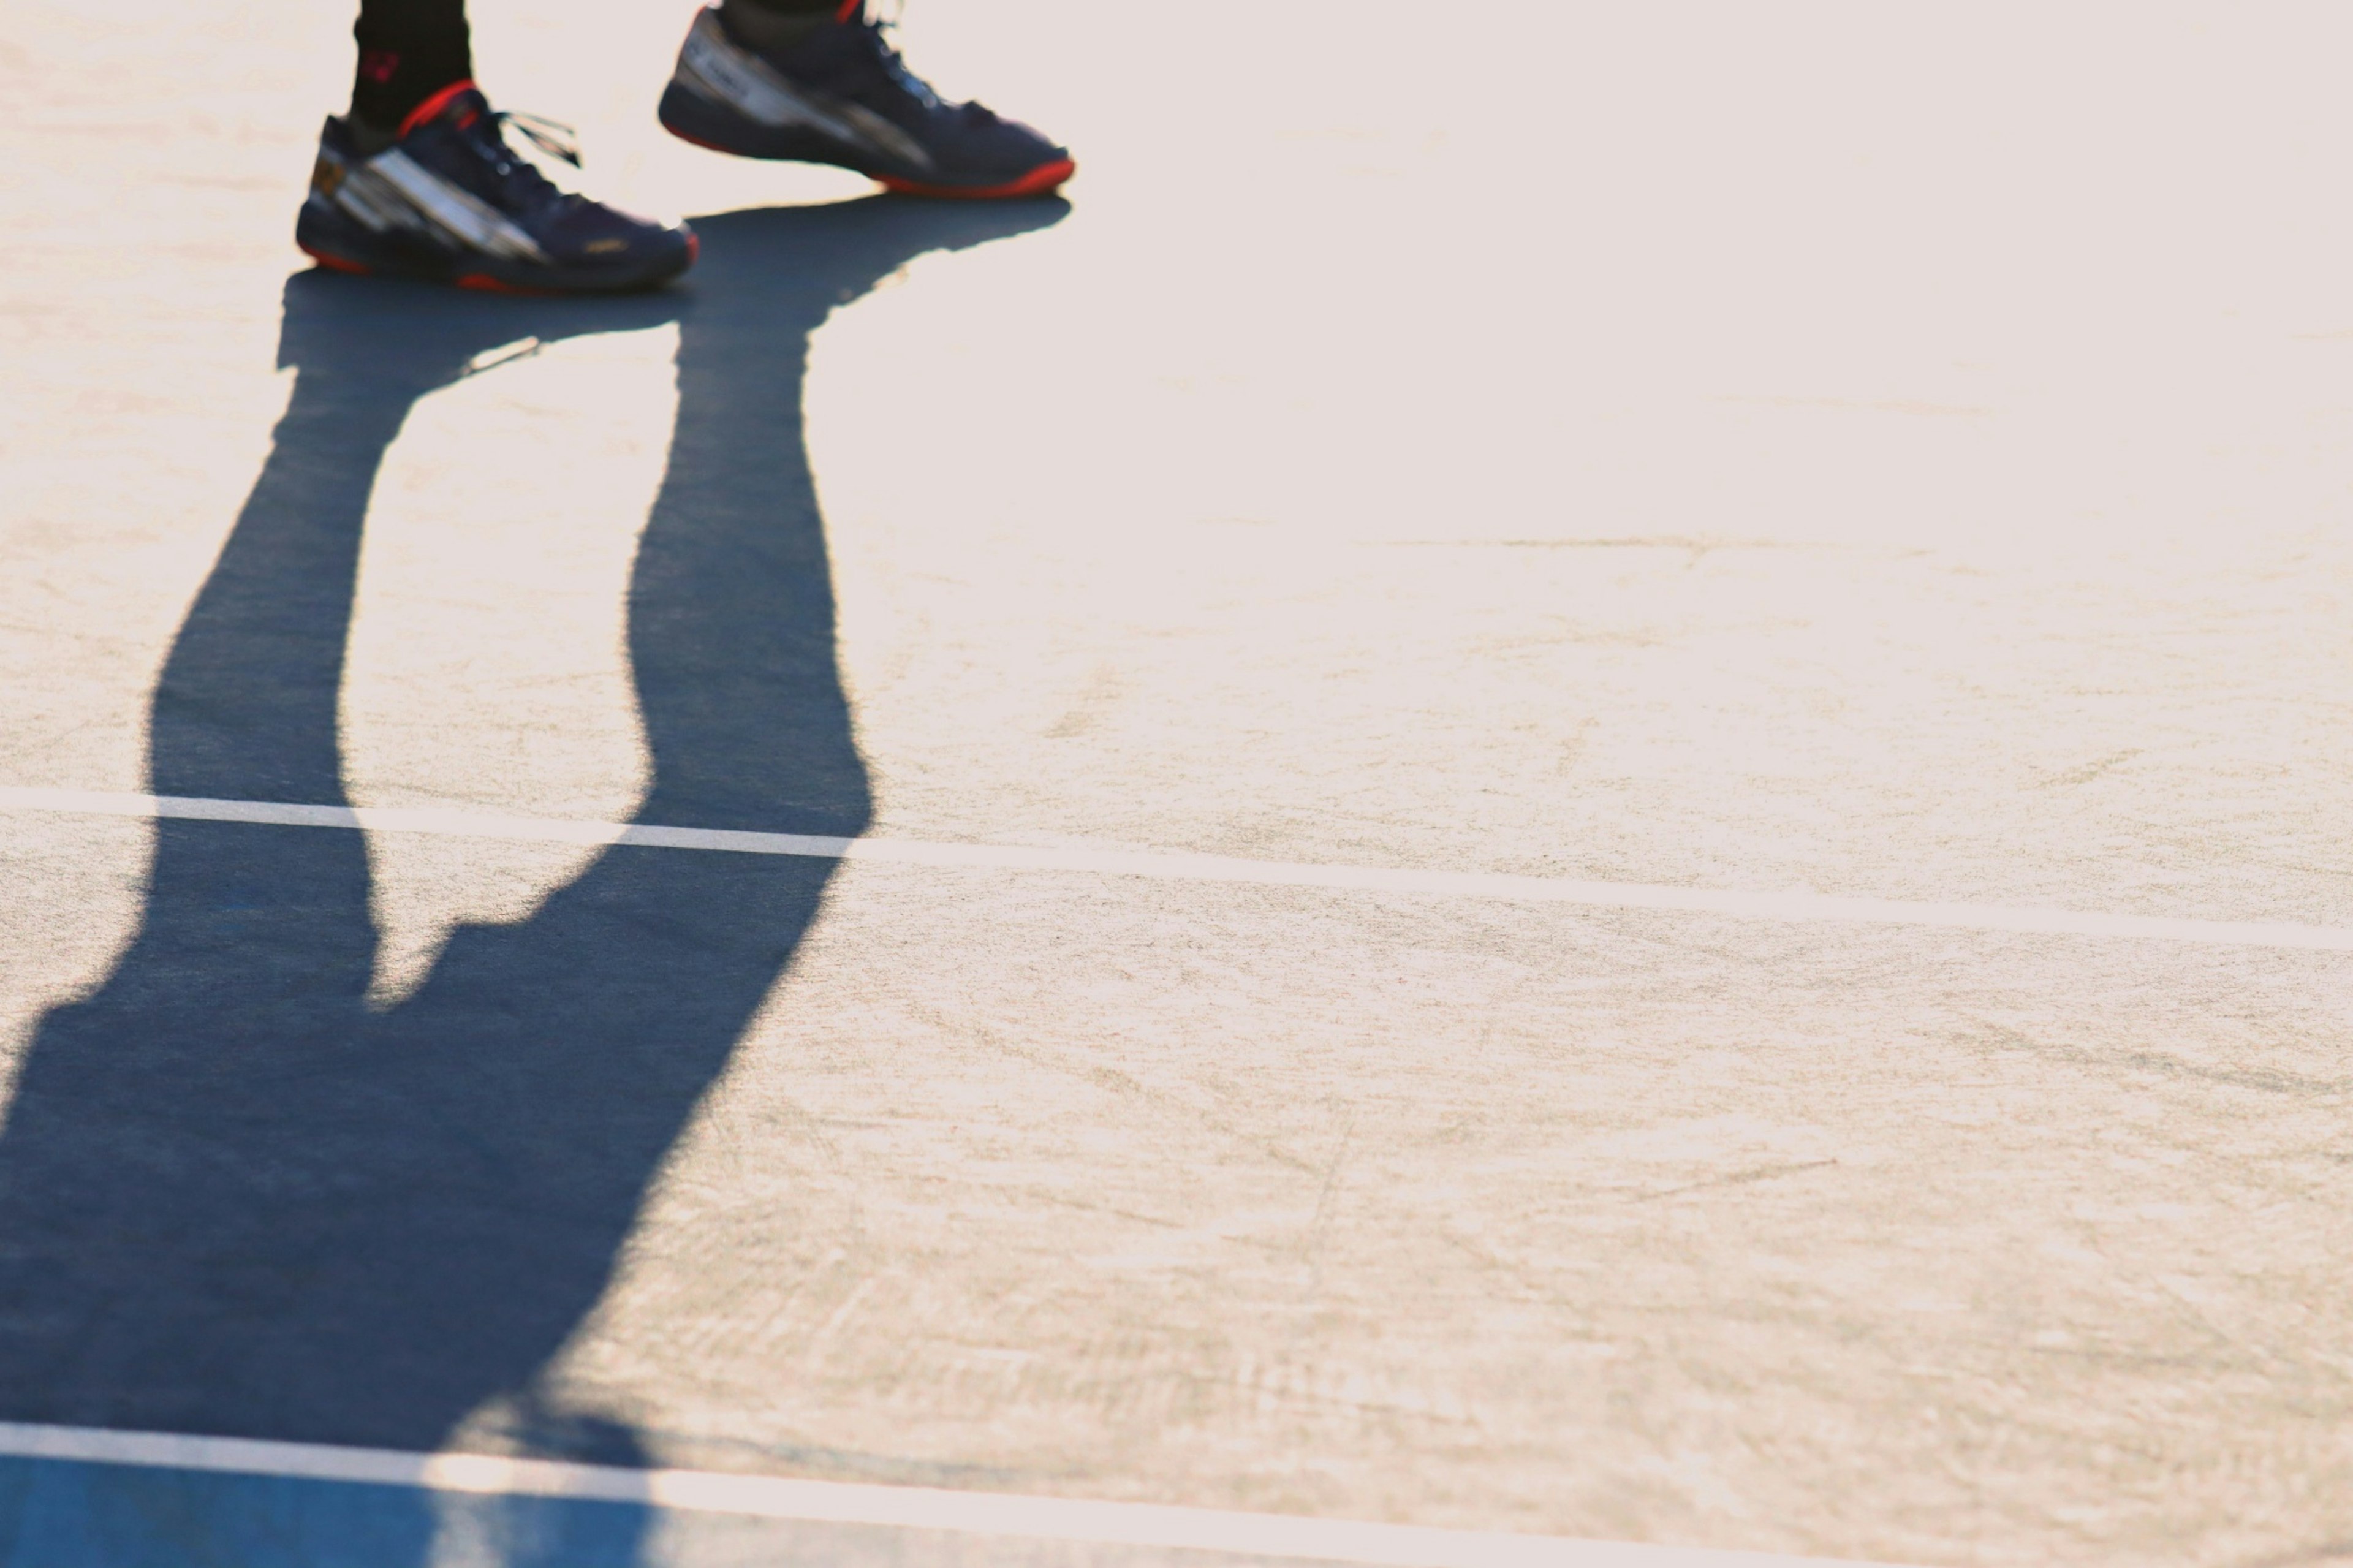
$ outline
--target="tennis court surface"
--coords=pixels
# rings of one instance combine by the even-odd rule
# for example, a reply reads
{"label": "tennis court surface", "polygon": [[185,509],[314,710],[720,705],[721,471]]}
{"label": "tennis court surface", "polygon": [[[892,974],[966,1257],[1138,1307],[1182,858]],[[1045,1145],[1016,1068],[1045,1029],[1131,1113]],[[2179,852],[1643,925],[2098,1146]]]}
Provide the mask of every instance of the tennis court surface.
{"label": "tennis court surface", "polygon": [[310,272],[289,238],[319,121],[348,79],[343,12],[210,0],[139,13],[22,0],[5,29],[0,422],[0,1562],[34,1567],[1395,1564],[1713,1568],[1746,1563],[2327,1565],[2353,1549],[2353,118],[2340,84],[2353,23],[2320,5],[1898,9],[1859,4],[1429,7],[922,0],[903,19],[915,66],[1069,141],[1082,166],[1065,200],[980,205],[881,198],[847,174],[729,161],[664,137],[651,113],[691,7],[476,0],[477,54],[494,101],[578,124],[597,195],[693,218],[703,261],[680,287],[618,300],[497,298]]}

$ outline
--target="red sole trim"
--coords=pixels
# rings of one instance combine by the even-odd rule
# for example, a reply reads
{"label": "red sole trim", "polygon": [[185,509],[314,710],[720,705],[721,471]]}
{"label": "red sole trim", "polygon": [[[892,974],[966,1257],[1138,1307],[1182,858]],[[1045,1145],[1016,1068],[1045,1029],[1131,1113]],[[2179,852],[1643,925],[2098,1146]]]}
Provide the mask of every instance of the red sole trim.
{"label": "red sole trim", "polygon": [[1075,174],[1075,161],[1062,159],[1041,166],[1011,182],[986,187],[966,187],[937,185],[887,176],[876,176],[878,182],[893,193],[930,197],[962,199],[1001,199],[1044,195],[1055,191]]}
{"label": "red sole trim", "polygon": [[[1002,199],[1043,195],[1055,191],[1075,174],[1075,162],[1065,158],[1041,166],[1014,181],[991,186],[969,187],[936,185],[890,176],[872,176],[888,190],[902,195],[958,199]],[[699,137],[663,121],[661,126],[671,136],[695,146],[732,156],[744,156],[738,150]]]}
{"label": "red sole trim", "polygon": [[[538,298],[567,297],[571,290],[535,289],[511,283],[484,273],[465,274],[450,280],[456,287],[480,291]],[[322,268],[353,276],[374,276],[374,269],[364,264],[297,244],[299,248]],[[687,260],[679,269],[680,273],[691,267],[699,257],[701,237],[689,233]],[[678,274],[673,273],[646,287],[657,286]],[[625,289],[617,292],[636,291]]]}
{"label": "red sole trim", "polygon": [[462,275],[453,279],[455,286],[462,289],[512,295],[543,297],[553,295],[558,291],[528,288],[510,283],[489,275],[477,273]]}
{"label": "red sole trim", "polygon": [[736,156],[733,150],[692,135],[670,125],[665,122],[662,128],[674,137],[693,145],[712,151]]}
{"label": "red sole trim", "polygon": [[363,264],[299,245],[297,246],[319,266],[332,271],[359,276],[369,276],[372,270]]}

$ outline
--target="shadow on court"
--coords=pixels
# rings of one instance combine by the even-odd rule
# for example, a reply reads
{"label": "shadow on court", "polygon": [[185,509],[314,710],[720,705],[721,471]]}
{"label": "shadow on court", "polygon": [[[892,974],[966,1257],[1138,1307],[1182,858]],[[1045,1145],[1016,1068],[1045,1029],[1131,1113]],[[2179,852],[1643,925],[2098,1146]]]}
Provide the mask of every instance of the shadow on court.
{"label": "shadow on court", "polygon": [[[0,1419],[428,1449],[473,1412],[500,1401],[525,1450],[623,1465],[640,1458],[627,1426],[539,1400],[534,1380],[603,1293],[651,1176],[811,922],[830,862],[614,847],[522,924],[463,929],[412,997],[384,1014],[364,1006],[375,952],[364,842],[352,832],[168,820],[159,825],[142,926],[101,990],[43,1020],[0,1133]],[[697,221],[704,258],[686,289],[622,300],[513,300],[307,273],[288,283],[280,359],[299,373],[266,468],[174,645],[152,702],[151,788],[160,795],[340,803],[337,708],[364,514],[378,464],[414,403],[504,343],[680,323],[678,428],[630,582],[627,638],[653,762],[646,822],[853,835],[867,825],[870,797],[839,680],[828,559],[800,432],[807,335],[830,312],[922,251],[958,248],[1056,222],[1061,203],[967,206],[877,198],[826,207],[736,212]],[[90,1468],[74,1481],[12,1474],[0,1489],[0,1543],[24,1561],[337,1563],[420,1561],[433,1552],[434,1512],[410,1493],[216,1518],[225,1482]],[[638,1525],[619,1516],[547,1510],[496,1526],[512,1536],[494,1561],[630,1562]]]}

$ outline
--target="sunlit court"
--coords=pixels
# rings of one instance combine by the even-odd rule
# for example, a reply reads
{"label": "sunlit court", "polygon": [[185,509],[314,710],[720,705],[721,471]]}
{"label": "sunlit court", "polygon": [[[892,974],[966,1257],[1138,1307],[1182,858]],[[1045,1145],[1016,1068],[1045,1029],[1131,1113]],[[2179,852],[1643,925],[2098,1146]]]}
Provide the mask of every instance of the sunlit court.
{"label": "sunlit court", "polygon": [[9,0],[0,69],[0,1563],[14,1568],[2322,1568],[2353,1562],[2353,16],[2321,4],[1928,7],[1799,0],[1430,5],[893,0],[470,0],[304,3]]}

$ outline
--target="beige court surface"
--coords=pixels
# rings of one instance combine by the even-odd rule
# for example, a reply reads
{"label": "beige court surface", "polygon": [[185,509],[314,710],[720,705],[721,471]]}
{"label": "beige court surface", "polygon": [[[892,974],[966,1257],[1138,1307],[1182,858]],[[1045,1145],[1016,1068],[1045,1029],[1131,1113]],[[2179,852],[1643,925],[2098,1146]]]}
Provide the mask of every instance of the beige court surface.
{"label": "beige court surface", "polygon": [[[0,121],[0,786],[404,807],[1751,891],[2353,929],[2353,22],[2322,5],[1899,8],[1860,4],[1407,6],[920,0],[902,26],[916,68],[1058,134],[1082,163],[1063,210],[880,216],[853,175],[732,162],[664,138],[651,114],[690,6],[476,0],[478,59],[493,100],[579,124],[595,194],[702,226],[710,264],[657,300],[578,310],[306,276],[290,237],[317,125],[347,79],[343,12],[215,0],[142,9],[11,0]],[[742,963],[695,964],[774,912],[770,892],[613,869],[691,851],[214,824],[185,880],[146,820],[0,811],[0,1042],[15,1084],[0,1160],[0,1334],[71,1375],[0,1378],[0,1419],[557,1454],[628,1462],[1934,1564],[2324,1564],[2353,1556],[2353,952],[2227,940],[2010,932],[998,867],[851,860],[811,879]],[[369,1151],[414,1120],[484,1163],[430,1244],[459,1301],[508,1293],[498,1172],[636,1137],[592,1202],[606,1249],[429,1415],[377,1423],[366,1377],[241,1399],[302,1358],[429,1355],[474,1310],[332,1322],[342,1290],[172,1250],[247,1188],[185,1173],[266,1144],[313,1186],[259,1184],[255,1235],[322,1227],[302,1268],[335,1270],[337,1171],[394,1209],[433,1163]],[[405,1075],[306,1152],[346,1038],[502,1045],[568,1019],[447,1107]],[[175,784],[158,682],[189,652],[261,731],[311,700],[303,773],[228,750]],[[311,587],[254,496],[356,482],[346,611],[270,623]],[[118,1258],[22,1217],[181,1137],[190,1150],[95,1204],[204,1204]],[[372,484],[287,410],[336,342],[329,398],[399,397]],[[225,1054],[301,1015],[231,1091],[109,1071],[110,1040]],[[828,649],[826,762],[764,715],[754,664]],[[703,1054],[648,1134],[608,1055],[661,1052],[668,984]],[[245,1359],[164,1399],[149,1360],[226,1342],[185,1301],[219,1288]],[[351,924],[325,1013],[276,906]],[[758,599],[768,505],[792,511],[795,596]],[[283,688],[270,639],[325,637],[343,655]],[[688,577],[660,577],[705,513],[732,518]],[[95,1094],[123,1155],[87,1154],[74,1105]],[[573,1203],[563,1180],[521,1177],[518,1205]]]}

